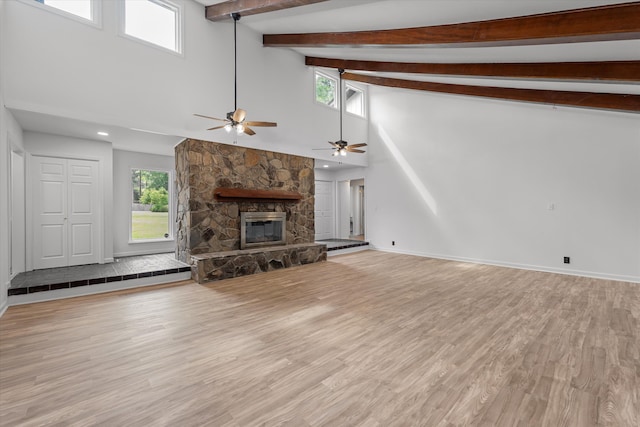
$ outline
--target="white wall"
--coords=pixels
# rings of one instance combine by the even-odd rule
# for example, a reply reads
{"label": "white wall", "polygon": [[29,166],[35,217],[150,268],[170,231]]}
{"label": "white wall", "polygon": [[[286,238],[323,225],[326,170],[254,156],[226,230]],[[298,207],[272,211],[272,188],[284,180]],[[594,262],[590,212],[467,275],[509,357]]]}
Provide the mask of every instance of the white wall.
{"label": "white wall", "polygon": [[[233,109],[233,22],[210,22],[205,19],[204,6],[190,0],[173,0],[183,6],[185,18],[184,56],[175,55],[117,35],[116,1],[103,1],[103,28],[95,28],[18,1],[6,2],[5,31],[13,42],[7,46],[5,70],[7,77],[6,100],[9,107],[107,124],[158,131],[168,134],[231,143],[234,137],[223,132],[205,131],[216,122],[192,116],[196,113],[221,117]],[[304,65],[304,57],[290,50],[263,48],[261,36],[242,24],[242,19],[238,26],[238,105],[248,111],[248,120],[278,121],[278,128],[261,128],[254,137],[242,136],[237,140],[240,145],[313,157],[324,154],[329,159],[331,152],[311,151],[327,146],[327,141],[338,139],[338,112],[313,102],[313,69]],[[367,121],[347,115],[345,119],[345,137],[351,141],[364,141],[368,130]],[[366,164],[366,155],[352,159],[362,165]]]}
{"label": "white wall", "polygon": [[[114,220],[114,257],[158,253],[175,251],[175,241],[138,243],[129,243],[129,235],[131,212],[131,169],[138,169],[166,171],[171,172],[170,191],[174,188],[173,181],[175,177],[175,165],[173,157],[139,153],[119,150],[113,150],[113,184],[114,198],[113,202]],[[175,217],[171,222],[175,232]],[[170,213],[174,215],[175,205]],[[173,198],[175,203],[175,193]]]}
{"label": "white wall", "polygon": [[[369,166],[366,177],[367,237],[376,248],[422,255],[634,281],[640,281],[640,122],[637,115],[502,101],[381,88],[370,88],[372,121],[369,144]],[[563,256],[571,256],[571,265],[563,264]]]}
{"label": "white wall", "polygon": [[[10,283],[10,249],[11,245],[10,238],[9,209],[11,205],[10,195],[11,191],[10,166],[11,150],[21,152],[23,145],[23,137],[22,130],[12,115],[5,107],[5,95],[7,86],[5,72],[0,72],[0,315],[7,309],[7,290]],[[7,62],[6,49],[8,38],[4,29],[7,21],[6,14],[6,2],[0,2],[0,71],[3,71]],[[12,232],[14,236],[25,232],[15,228]]]}
{"label": "white wall", "polygon": [[13,136],[10,139],[11,152],[10,167],[11,171],[10,194],[10,206],[8,207],[10,214],[10,223],[9,221],[11,240],[10,247],[11,252],[10,257],[10,272],[12,280],[18,274],[26,271],[26,206],[25,199],[26,155],[22,149],[13,142]]}
{"label": "white wall", "polygon": [[0,89],[0,316],[7,307],[7,290],[11,281],[10,269],[11,257],[10,253],[11,247],[11,238],[17,238],[24,237],[25,228],[15,227],[11,228],[10,220],[11,196],[11,170],[10,166],[11,158],[11,152],[14,150],[18,152],[22,151],[23,139],[22,130],[11,114],[2,103],[2,92]]}
{"label": "white wall", "polygon": [[[102,209],[101,213],[102,235],[102,251],[101,262],[113,262],[113,236],[114,232],[113,223],[113,152],[110,142],[86,140],[32,132],[24,132],[24,145],[28,155],[36,155],[67,158],[95,160],[99,162],[99,174],[102,185],[101,191]],[[27,269],[32,268],[30,244],[32,224],[27,219]],[[30,183],[27,181],[27,218],[29,218],[30,195],[29,190]],[[30,170],[29,159],[27,159],[27,176],[33,176]]]}

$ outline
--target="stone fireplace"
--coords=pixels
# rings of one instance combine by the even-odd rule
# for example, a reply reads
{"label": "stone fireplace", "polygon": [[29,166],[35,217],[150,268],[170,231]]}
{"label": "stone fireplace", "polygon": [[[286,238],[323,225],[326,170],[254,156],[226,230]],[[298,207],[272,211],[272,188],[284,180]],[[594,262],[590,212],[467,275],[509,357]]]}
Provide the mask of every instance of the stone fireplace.
{"label": "stone fireplace", "polygon": [[[253,269],[245,264],[255,265],[256,272],[325,259],[327,254],[314,244],[314,159],[193,139],[186,139],[175,148],[178,205],[177,214],[177,259],[192,264],[192,273],[202,282],[204,274],[210,281],[232,275],[229,257],[245,257],[242,261],[234,260],[236,276]],[[243,244],[243,223],[248,216],[251,223],[249,229],[252,246]],[[281,230],[273,219],[253,219],[258,211],[281,221]],[[226,270],[224,274],[208,271],[215,264],[225,265]],[[206,260],[207,266],[197,269],[194,263],[196,256],[198,262]],[[247,255],[254,257],[260,256],[259,260],[246,260]],[[282,231],[282,238],[275,239],[276,231]]]}

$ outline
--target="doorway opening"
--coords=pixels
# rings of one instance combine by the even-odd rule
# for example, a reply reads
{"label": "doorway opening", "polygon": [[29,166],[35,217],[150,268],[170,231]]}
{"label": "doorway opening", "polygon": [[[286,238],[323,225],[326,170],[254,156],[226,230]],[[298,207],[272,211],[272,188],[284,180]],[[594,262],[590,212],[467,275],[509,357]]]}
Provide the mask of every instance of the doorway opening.
{"label": "doorway opening", "polygon": [[364,179],[360,179],[356,180],[350,180],[350,230],[349,239],[364,240],[365,236],[365,215],[364,202],[365,192]]}
{"label": "doorway opening", "polygon": [[337,211],[338,237],[342,239],[365,240],[365,190],[364,179],[350,180],[340,181],[337,183],[338,191],[337,203],[338,207]]}

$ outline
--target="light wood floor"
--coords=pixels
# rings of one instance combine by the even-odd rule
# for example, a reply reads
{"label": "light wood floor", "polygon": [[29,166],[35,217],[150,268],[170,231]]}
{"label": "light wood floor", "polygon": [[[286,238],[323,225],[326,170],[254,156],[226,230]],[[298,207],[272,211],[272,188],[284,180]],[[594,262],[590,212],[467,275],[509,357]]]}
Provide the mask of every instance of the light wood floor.
{"label": "light wood floor", "polygon": [[525,271],[368,251],[329,258],[328,262],[204,285],[191,283],[8,308],[0,323],[0,425],[211,426],[279,425],[284,426],[634,426],[640,426],[640,285]]}

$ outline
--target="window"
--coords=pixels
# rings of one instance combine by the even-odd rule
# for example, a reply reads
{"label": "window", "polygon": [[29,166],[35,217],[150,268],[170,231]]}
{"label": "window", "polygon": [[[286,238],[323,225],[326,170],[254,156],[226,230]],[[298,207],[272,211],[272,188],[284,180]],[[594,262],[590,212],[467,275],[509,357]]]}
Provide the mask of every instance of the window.
{"label": "window", "polygon": [[28,3],[31,4],[42,7],[47,10],[58,14],[85,22],[89,21],[90,23],[99,24],[100,0],[28,0]]}
{"label": "window", "polygon": [[131,37],[178,53],[182,53],[181,38],[181,10],[179,6],[164,0],[123,0],[123,26],[122,30],[124,34]]}
{"label": "window", "polygon": [[346,84],[345,89],[345,108],[347,112],[363,117],[365,117],[364,91],[348,84]]}
{"label": "window", "polygon": [[337,79],[328,76],[319,72],[315,72],[315,100],[320,103],[334,108],[338,108],[338,93],[337,91],[338,83]]}
{"label": "window", "polygon": [[165,171],[156,171],[140,169],[133,169],[131,173],[132,194],[131,215],[131,241],[168,239],[172,237],[170,222],[170,206],[169,179],[170,173]]}

